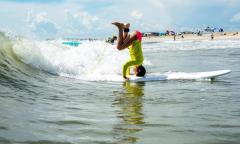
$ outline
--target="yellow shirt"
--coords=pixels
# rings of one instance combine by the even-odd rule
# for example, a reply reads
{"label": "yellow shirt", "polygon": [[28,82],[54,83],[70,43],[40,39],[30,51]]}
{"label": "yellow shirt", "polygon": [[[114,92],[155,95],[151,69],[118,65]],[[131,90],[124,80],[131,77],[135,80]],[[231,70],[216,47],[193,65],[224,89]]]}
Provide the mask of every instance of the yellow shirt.
{"label": "yellow shirt", "polygon": [[131,59],[132,60],[138,61],[138,62],[142,63],[144,59],[143,56],[142,49],[142,45],[140,41],[138,40],[137,40],[133,41],[133,42],[129,47],[129,51]]}
{"label": "yellow shirt", "polygon": [[142,48],[141,41],[137,40],[135,40],[129,47],[129,51],[131,59],[130,61],[126,62],[123,66],[123,76],[129,75],[130,73],[130,69],[128,69],[132,66],[134,66],[138,65],[138,66],[142,65],[144,59],[143,57]]}

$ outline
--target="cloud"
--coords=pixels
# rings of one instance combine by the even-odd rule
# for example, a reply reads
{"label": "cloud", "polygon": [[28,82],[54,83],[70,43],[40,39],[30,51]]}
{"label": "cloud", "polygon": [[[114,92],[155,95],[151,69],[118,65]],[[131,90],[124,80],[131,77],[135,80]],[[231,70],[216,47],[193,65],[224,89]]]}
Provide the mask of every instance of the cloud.
{"label": "cloud", "polygon": [[236,14],[231,18],[230,22],[240,22],[240,12]]}
{"label": "cloud", "polygon": [[40,3],[44,4],[55,3],[59,3],[67,1],[65,0],[1,0],[3,3],[5,1],[6,2],[21,3]]}
{"label": "cloud", "polygon": [[26,20],[32,32],[34,32],[35,35],[41,37],[55,37],[57,33],[59,28],[58,28],[57,24],[50,20],[48,17],[47,13],[43,12],[39,13],[38,14],[34,16],[33,12],[31,11],[28,12],[27,20]]}
{"label": "cloud", "polygon": [[[237,27],[237,22],[239,22],[239,16],[238,16],[240,1],[238,0],[182,0],[184,1],[177,0],[123,0],[119,1],[115,0],[111,1],[107,0],[98,0],[98,3],[94,0],[44,0],[34,1],[36,0],[0,0],[0,16],[2,20],[0,23],[0,27],[4,28],[7,27],[16,31],[22,35],[26,34],[26,30],[36,34],[36,35],[50,37],[54,36],[65,37],[73,36],[78,37],[106,37],[118,31],[110,24],[113,21],[127,22],[131,23],[131,30],[137,29],[143,31],[164,31],[167,29],[172,29],[177,31],[183,27],[193,28],[196,27],[202,27],[206,25],[213,25],[222,26],[227,30],[228,27]],[[26,19],[26,17],[27,12],[28,14],[28,18],[27,23],[22,19]],[[33,12],[29,12],[29,9],[34,9],[35,15]]]}
{"label": "cloud", "polygon": [[156,0],[151,0],[150,3],[152,3],[154,7],[156,7],[162,9],[165,7],[162,1]]}
{"label": "cloud", "polygon": [[96,16],[93,16],[89,14],[88,13],[83,11],[79,11],[76,13],[71,13],[69,10],[65,10],[66,17],[68,22],[69,22],[70,26],[72,26],[74,28],[81,26],[83,26],[83,28],[88,28],[88,29],[92,28],[92,26],[100,19]]}
{"label": "cloud", "polygon": [[90,34],[97,30],[101,27],[102,23],[101,23],[99,18],[97,16],[93,15],[90,14],[85,11],[81,11],[73,12],[67,9],[66,8],[65,13],[67,28],[72,32],[70,33],[86,34]]}
{"label": "cloud", "polygon": [[133,18],[138,20],[142,18],[143,14],[139,11],[135,10],[131,12],[131,15]]}

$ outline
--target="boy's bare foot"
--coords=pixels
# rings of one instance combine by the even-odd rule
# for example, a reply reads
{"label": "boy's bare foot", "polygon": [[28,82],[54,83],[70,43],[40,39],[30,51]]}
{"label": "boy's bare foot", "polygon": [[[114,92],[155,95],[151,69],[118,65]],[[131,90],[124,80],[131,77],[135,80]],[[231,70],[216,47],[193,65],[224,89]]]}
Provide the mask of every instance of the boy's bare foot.
{"label": "boy's bare foot", "polygon": [[124,24],[119,22],[113,22],[111,23],[119,28],[124,28]]}
{"label": "boy's bare foot", "polygon": [[126,23],[125,25],[124,23],[124,28],[129,28],[130,27],[130,23]]}

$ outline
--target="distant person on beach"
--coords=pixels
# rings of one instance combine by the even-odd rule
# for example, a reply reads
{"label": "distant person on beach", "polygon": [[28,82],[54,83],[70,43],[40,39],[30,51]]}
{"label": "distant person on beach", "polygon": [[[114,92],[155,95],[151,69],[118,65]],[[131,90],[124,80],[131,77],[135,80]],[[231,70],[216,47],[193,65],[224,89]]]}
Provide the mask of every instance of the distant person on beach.
{"label": "distant person on beach", "polygon": [[112,44],[114,44],[114,41],[117,40],[117,37],[115,36],[108,38],[105,42]]}
{"label": "distant person on beach", "polygon": [[118,22],[114,22],[112,24],[114,25],[118,28],[119,32],[118,40],[117,45],[117,49],[119,50],[123,50],[127,48],[129,49],[129,51],[131,59],[123,65],[122,73],[125,80],[129,80],[130,79],[126,76],[130,75],[130,67],[134,66],[134,71],[135,75],[140,77],[144,77],[146,72],[145,68],[142,66],[144,59],[142,51],[142,36],[141,32],[137,31],[135,31],[129,34],[129,29],[130,25],[129,23],[125,24]]}
{"label": "distant person on beach", "polygon": [[198,31],[197,35],[199,36],[203,36],[202,35],[201,31]]}
{"label": "distant person on beach", "polygon": [[214,38],[214,34],[212,32],[211,36],[211,40],[215,39]]}
{"label": "distant person on beach", "polygon": [[224,32],[223,28],[221,28],[220,27],[219,32]]}

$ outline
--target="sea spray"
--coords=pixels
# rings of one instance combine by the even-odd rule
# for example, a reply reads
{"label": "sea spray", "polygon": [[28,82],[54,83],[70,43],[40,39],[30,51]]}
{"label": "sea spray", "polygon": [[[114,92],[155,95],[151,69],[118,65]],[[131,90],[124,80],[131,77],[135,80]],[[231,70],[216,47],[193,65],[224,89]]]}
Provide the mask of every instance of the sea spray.
{"label": "sea spray", "polygon": [[62,45],[62,40],[43,41],[29,40],[23,39],[18,41],[14,45],[14,50],[16,54],[20,57],[23,62],[50,73],[64,76],[73,77],[81,79],[102,80],[106,80],[106,77],[110,78],[112,77],[121,75],[122,67],[123,63],[129,58],[127,50],[122,51],[118,51],[115,46],[106,43],[102,41],[85,41],[80,45],[78,47],[74,47]]}
{"label": "sea spray", "polygon": [[[69,46],[62,44],[65,40],[61,39],[53,40],[33,40],[27,39],[20,37],[9,37],[4,34],[6,33],[1,33],[0,39],[1,41],[1,54],[6,55],[11,57],[9,58],[5,57],[4,60],[9,60],[12,58],[17,61],[34,69],[44,71],[51,74],[74,78],[83,80],[98,81],[109,81],[122,80],[122,66],[129,58],[128,50],[127,49],[120,51],[116,50],[116,45],[112,45],[99,40],[91,41],[81,41],[81,43],[78,47]],[[144,64],[149,66],[151,63],[145,59]],[[17,67],[18,64],[13,64]]]}

